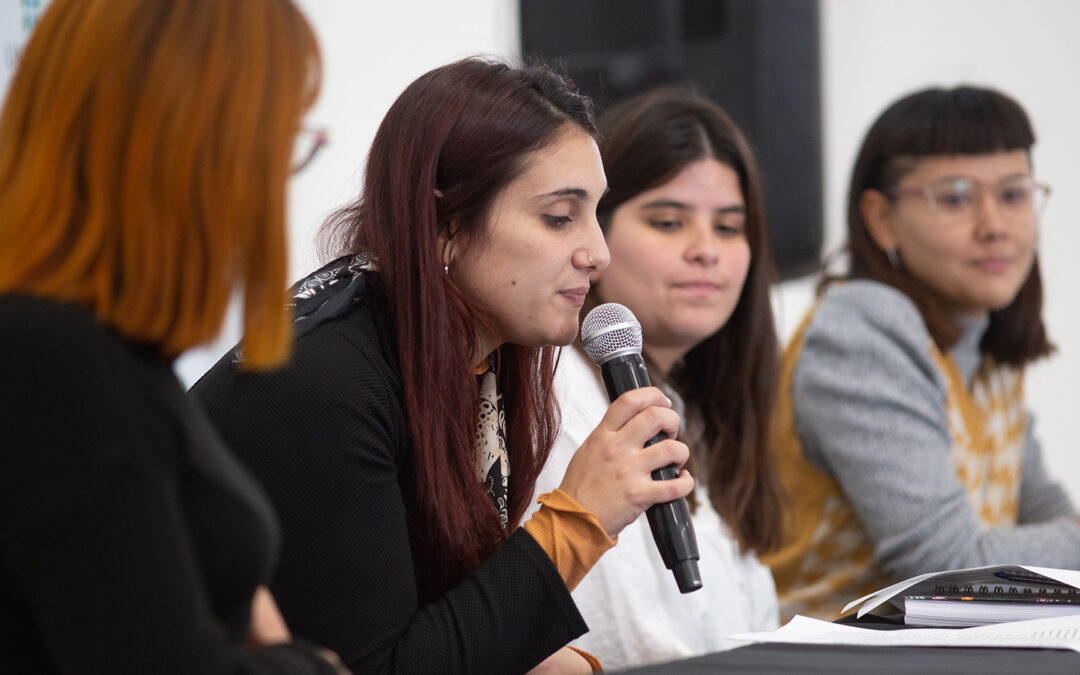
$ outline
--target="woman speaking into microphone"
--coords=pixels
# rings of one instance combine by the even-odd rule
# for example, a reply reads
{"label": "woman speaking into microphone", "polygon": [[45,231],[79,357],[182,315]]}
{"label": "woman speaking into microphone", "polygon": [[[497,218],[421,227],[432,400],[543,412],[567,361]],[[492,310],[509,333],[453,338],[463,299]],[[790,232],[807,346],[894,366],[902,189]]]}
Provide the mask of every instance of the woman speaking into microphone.
{"label": "woman speaking into microphone", "polygon": [[525,672],[542,662],[561,672],[590,672],[595,661],[563,646],[587,629],[569,593],[626,524],[651,505],[687,495],[694,481],[685,472],[671,481],[652,481],[651,470],[687,461],[688,448],[674,438],[643,448],[657,432],[675,436],[680,419],[655,387],[632,391],[613,404],[535,516],[520,525],[559,427],[552,385],[556,346],[572,342],[592,275],[608,266],[608,252],[594,212],[607,186],[588,102],[546,67],[515,68],[471,58],[433,70],[409,85],[384,117],[369,153],[362,196],[330,221],[327,236],[337,259],[296,285],[294,360],[278,374],[254,375],[239,370],[245,355],[228,353],[193,389],[273,500],[284,527],[282,563],[272,585],[285,617],[296,630],[335,649],[356,672]]}

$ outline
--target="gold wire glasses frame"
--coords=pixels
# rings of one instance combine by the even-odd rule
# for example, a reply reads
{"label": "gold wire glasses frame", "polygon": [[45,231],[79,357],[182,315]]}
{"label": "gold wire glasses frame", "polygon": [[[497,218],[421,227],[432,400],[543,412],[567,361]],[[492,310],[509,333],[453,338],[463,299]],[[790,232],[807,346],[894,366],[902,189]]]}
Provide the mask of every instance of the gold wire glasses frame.
{"label": "gold wire glasses frame", "polygon": [[298,173],[311,164],[316,155],[328,143],[328,135],[326,130],[321,128],[315,129],[305,127],[300,129],[295,139],[290,167],[292,173]]}
{"label": "gold wire glasses frame", "polygon": [[885,191],[892,197],[923,197],[930,211],[938,215],[939,219],[948,222],[969,222],[983,203],[984,193],[989,192],[994,198],[1002,217],[1014,222],[1032,222],[1039,217],[1048,200],[1051,190],[1050,186],[1038,182],[1029,176],[1007,178],[994,185],[988,185],[970,177],[956,176],[937,180],[921,188],[892,188]]}

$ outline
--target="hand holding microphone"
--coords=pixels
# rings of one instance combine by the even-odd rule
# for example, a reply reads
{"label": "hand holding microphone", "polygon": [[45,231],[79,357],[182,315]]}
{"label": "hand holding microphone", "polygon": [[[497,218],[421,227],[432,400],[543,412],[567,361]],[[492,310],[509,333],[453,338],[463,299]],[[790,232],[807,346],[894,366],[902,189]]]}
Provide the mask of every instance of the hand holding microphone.
{"label": "hand holding microphone", "polygon": [[[589,312],[582,324],[582,341],[589,357],[601,367],[603,378],[610,400],[614,401],[627,391],[651,385],[641,353],[642,341],[640,325],[629,309],[617,303],[605,303]],[[695,533],[685,497],[652,505],[646,511],[654,539],[666,567],[672,570],[681,593],[687,593],[701,588],[702,584],[697,563],[699,556]],[[653,480],[672,480],[680,475],[679,469],[673,464],[652,471]],[[666,436],[658,434],[646,443],[647,447],[665,440]]]}
{"label": "hand holding microphone", "polygon": [[[688,460],[689,448],[674,438],[680,423],[679,415],[669,407],[670,403],[657,388],[651,387],[642,357],[640,325],[628,309],[615,303],[607,303],[592,310],[582,323],[582,339],[587,353],[601,368],[604,382],[612,404],[604,418],[575,455],[561,487],[598,516],[609,533],[614,535],[647,509],[651,530],[666,567],[672,569],[681,592],[688,593],[702,586],[697,564],[699,556],[694,531],[685,497],[693,486],[692,477],[676,468]],[[597,499],[587,499],[601,489],[599,484],[607,484],[609,492]],[[574,470],[582,464],[589,464],[584,469]]]}

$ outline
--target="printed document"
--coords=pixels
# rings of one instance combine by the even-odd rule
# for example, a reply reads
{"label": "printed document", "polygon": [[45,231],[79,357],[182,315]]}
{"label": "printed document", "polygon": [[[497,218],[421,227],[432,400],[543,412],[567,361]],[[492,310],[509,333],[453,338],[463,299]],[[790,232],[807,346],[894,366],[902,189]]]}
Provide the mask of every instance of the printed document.
{"label": "printed document", "polygon": [[731,640],[744,642],[900,646],[1047,648],[1066,649],[1080,652],[1080,616],[1075,616],[1003,623],[963,629],[925,629],[879,630],[832,623],[797,615],[782,628],[770,632],[744,633],[731,636]]}

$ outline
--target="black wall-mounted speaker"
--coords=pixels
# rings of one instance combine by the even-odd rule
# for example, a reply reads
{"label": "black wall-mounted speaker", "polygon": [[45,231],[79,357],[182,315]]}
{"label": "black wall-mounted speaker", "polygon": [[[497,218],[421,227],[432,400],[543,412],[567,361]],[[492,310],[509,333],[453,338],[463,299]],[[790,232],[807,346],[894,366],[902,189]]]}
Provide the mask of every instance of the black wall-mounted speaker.
{"label": "black wall-mounted speaker", "polygon": [[599,109],[661,84],[688,85],[722,106],[742,129],[754,146],[763,175],[772,248],[781,279],[791,279],[817,271],[823,238],[822,191],[822,142],[818,0],[519,0],[523,52],[562,66]]}

